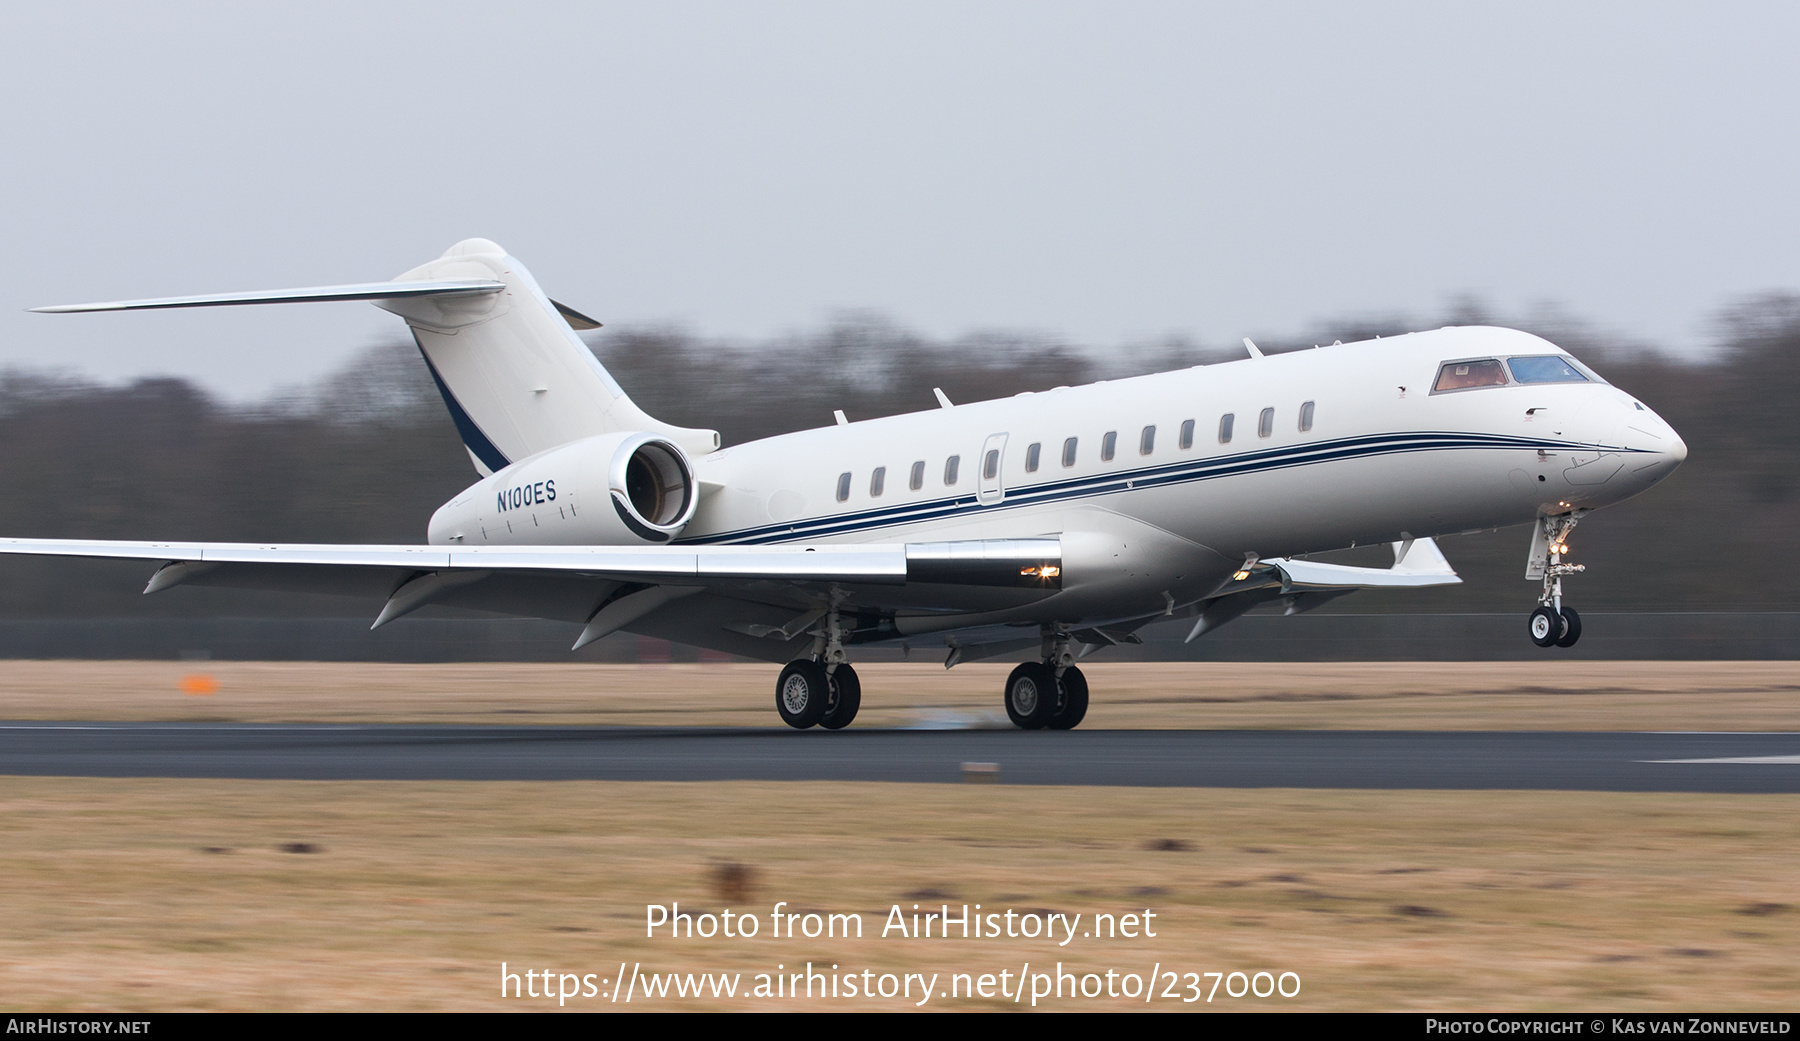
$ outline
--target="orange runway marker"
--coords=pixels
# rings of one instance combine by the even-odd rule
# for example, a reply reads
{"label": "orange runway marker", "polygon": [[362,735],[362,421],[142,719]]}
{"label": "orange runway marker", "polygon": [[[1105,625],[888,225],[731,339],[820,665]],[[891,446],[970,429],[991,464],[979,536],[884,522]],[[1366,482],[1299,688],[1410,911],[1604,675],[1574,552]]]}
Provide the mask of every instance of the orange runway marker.
{"label": "orange runway marker", "polygon": [[178,684],[180,690],[186,695],[201,697],[214,695],[219,690],[219,683],[213,676],[202,674],[189,674],[181,677]]}

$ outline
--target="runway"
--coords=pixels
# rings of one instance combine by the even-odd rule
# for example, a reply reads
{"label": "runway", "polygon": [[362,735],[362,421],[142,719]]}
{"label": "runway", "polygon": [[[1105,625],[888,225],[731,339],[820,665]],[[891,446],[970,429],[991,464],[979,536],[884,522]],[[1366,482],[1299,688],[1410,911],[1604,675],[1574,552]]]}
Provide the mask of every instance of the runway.
{"label": "runway", "polygon": [[819,781],[955,782],[982,778],[1004,784],[1133,786],[1409,789],[1534,789],[1767,793],[1800,791],[1800,733],[1497,732],[1176,730],[1039,732],[991,730],[850,730],[839,732],[748,729],[30,722],[0,724],[0,774],[117,777],[416,780]]}

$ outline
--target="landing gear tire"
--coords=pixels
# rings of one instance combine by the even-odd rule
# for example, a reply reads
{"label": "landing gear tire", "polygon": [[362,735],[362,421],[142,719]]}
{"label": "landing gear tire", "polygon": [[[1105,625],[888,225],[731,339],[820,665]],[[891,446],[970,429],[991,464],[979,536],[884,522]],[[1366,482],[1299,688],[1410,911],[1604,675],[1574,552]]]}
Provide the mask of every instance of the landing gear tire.
{"label": "landing gear tire", "polygon": [[1542,648],[1553,647],[1563,635],[1564,627],[1563,619],[1550,607],[1541,606],[1532,612],[1529,619],[1529,631],[1533,643]]}
{"label": "landing gear tire", "polygon": [[807,729],[819,723],[826,713],[830,699],[830,684],[824,665],[809,659],[791,661],[783,670],[777,682],[776,707],[784,723],[797,729]]}
{"label": "landing gear tire", "polygon": [[1563,607],[1560,611],[1563,625],[1561,634],[1554,642],[1556,647],[1565,648],[1573,646],[1578,640],[1581,634],[1581,620],[1579,615],[1573,608]]}
{"label": "landing gear tire", "polygon": [[828,680],[830,695],[826,709],[819,721],[821,727],[830,730],[838,730],[850,725],[860,708],[860,682],[853,668],[845,662],[829,673]]}
{"label": "landing gear tire", "polygon": [[1058,702],[1046,724],[1046,728],[1062,730],[1073,729],[1082,721],[1087,710],[1089,698],[1085,677],[1077,667],[1070,666],[1064,669],[1058,682],[1059,692]]}
{"label": "landing gear tire", "polygon": [[1021,729],[1032,730],[1044,728],[1054,712],[1058,701],[1056,678],[1052,666],[1039,662],[1027,662],[1021,664],[1012,671],[1006,683],[1004,700],[1007,713],[1012,722]]}

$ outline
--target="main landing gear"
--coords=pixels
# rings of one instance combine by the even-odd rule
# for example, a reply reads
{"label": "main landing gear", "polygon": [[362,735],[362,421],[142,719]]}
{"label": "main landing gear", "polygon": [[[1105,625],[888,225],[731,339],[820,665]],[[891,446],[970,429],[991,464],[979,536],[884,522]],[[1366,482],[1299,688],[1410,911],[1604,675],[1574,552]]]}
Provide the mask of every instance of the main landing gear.
{"label": "main landing gear", "polygon": [[1082,721],[1087,710],[1089,698],[1087,682],[1080,669],[1074,665],[1073,640],[1065,630],[1053,629],[1045,633],[1045,661],[1020,663],[1008,677],[1004,693],[1005,710],[1012,722],[1021,729],[1072,729]]}
{"label": "main landing gear", "polygon": [[1058,668],[1048,663],[1029,662],[1021,664],[1009,675],[1005,690],[1005,707],[1010,720],[1021,729],[1071,729],[1081,722],[1088,706],[1088,688],[1081,670],[1074,666]]}
{"label": "main landing gear", "polygon": [[776,707],[784,723],[798,729],[807,729],[815,725],[832,730],[843,729],[854,719],[860,707],[860,683],[854,670],[848,663],[837,663],[835,667],[810,659],[799,659],[787,664],[777,682]]}
{"label": "main landing gear", "polygon": [[784,723],[797,729],[807,729],[816,725],[831,730],[843,729],[852,722],[860,707],[860,682],[854,669],[848,664],[842,645],[842,630],[835,600],[825,617],[823,629],[816,633],[811,656],[792,661],[782,671],[776,684],[776,708]]}
{"label": "main landing gear", "polygon": [[1541,578],[1543,585],[1538,607],[1529,616],[1528,626],[1532,642],[1542,648],[1573,646],[1579,639],[1582,629],[1580,616],[1574,609],[1563,603],[1562,577],[1585,571],[1585,565],[1567,563],[1568,546],[1566,540],[1582,515],[1578,512],[1566,515],[1540,517],[1528,566],[1527,578]]}
{"label": "main landing gear", "polygon": [[[834,601],[815,633],[810,655],[787,663],[776,683],[776,708],[784,723],[799,730],[817,726],[834,731],[850,725],[860,708],[861,692],[858,675],[845,659],[839,614]],[[1065,627],[1046,627],[1043,636],[1043,660],[1019,664],[1008,677],[1003,698],[1008,718],[1021,729],[1071,729],[1083,722],[1089,703],[1088,684],[1075,662],[1074,640]]]}

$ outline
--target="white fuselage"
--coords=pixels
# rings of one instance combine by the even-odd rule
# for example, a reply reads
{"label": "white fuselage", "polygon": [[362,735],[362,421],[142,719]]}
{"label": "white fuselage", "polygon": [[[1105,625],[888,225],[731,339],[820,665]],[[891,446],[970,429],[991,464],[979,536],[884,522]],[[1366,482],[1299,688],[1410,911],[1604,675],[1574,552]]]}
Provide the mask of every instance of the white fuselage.
{"label": "white fuselage", "polygon": [[[1639,493],[1676,468],[1687,450],[1673,429],[1631,396],[1601,381],[1506,385],[1433,392],[1433,382],[1445,361],[1566,354],[1537,336],[1496,327],[1453,328],[1267,356],[802,431],[730,447],[692,459],[701,500],[677,541],[685,543],[920,542],[1062,536],[1067,570],[1062,593],[1001,614],[1009,620],[1094,621],[1140,617],[1203,598],[1244,561],[1531,522],[1536,516],[1597,508]],[[488,542],[543,543],[577,541],[553,509],[465,526]],[[973,615],[930,624],[1000,620]],[[446,537],[434,521],[432,542]]]}

